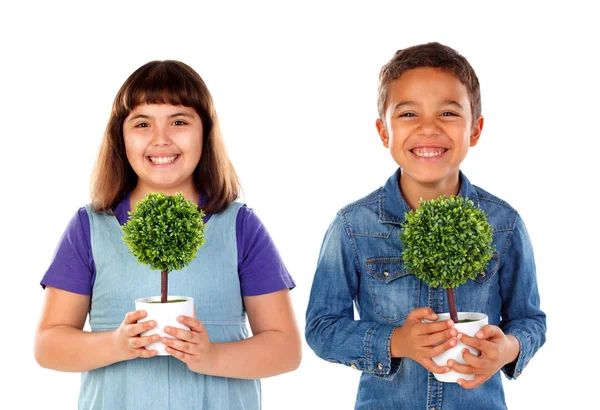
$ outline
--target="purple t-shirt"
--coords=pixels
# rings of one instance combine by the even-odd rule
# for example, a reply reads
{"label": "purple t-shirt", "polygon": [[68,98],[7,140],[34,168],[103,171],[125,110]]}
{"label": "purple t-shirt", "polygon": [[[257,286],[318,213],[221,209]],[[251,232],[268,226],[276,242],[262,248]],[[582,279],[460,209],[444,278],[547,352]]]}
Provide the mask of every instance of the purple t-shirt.
{"label": "purple t-shirt", "polygon": [[[238,272],[242,296],[253,296],[294,288],[295,284],[284,264],[267,230],[252,209],[244,205],[239,209],[236,220],[236,236],[238,256]],[[59,242],[50,265],[41,282],[42,287],[49,286],[84,295],[91,295],[96,273],[91,247],[90,223],[87,211],[82,206],[69,223]],[[128,195],[112,210],[120,224],[124,225],[127,221],[130,208],[130,197]],[[206,203],[206,196],[200,195],[199,205]],[[210,219],[211,214],[207,214],[204,218],[205,223]]]}

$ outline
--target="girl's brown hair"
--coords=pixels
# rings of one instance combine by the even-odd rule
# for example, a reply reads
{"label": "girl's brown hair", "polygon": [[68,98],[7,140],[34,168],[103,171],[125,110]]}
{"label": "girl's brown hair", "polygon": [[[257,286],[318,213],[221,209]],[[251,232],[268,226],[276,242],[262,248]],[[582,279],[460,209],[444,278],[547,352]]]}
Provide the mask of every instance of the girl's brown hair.
{"label": "girl's brown hair", "polygon": [[180,105],[194,108],[200,117],[203,125],[203,141],[201,158],[194,172],[194,180],[199,189],[207,195],[209,201],[201,208],[207,213],[218,213],[223,211],[238,197],[240,190],[239,180],[226,152],[220,131],[218,120],[210,92],[201,77],[190,66],[178,61],[166,60],[149,62],[133,72],[121,87],[114,100],[108,123],[100,146],[98,158],[93,172],[91,188],[91,198],[92,208],[97,212],[111,213],[113,208],[124,198],[125,194],[135,188],[138,178],[127,160],[123,134],[123,123],[132,110],[140,104],[165,104]]}

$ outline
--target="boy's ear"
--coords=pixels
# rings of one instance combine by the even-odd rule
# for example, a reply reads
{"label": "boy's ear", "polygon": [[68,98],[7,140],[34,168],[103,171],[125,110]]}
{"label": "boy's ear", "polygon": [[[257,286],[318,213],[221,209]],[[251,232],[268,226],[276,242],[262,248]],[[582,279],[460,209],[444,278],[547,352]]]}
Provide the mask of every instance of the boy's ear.
{"label": "boy's ear", "polygon": [[384,122],[379,118],[376,121],[376,127],[379,135],[383,143],[384,147],[389,148],[389,135],[385,126]]}
{"label": "boy's ear", "polygon": [[480,116],[479,119],[474,122],[471,132],[470,139],[470,147],[471,147],[475,146],[478,142],[481,134],[484,122],[484,120],[483,116]]}

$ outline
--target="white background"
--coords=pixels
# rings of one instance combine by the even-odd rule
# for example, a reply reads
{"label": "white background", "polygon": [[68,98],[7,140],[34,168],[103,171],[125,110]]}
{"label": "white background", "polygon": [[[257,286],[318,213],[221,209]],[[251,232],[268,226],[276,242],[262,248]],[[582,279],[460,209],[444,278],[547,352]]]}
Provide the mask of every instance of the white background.
{"label": "white background", "polygon": [[[304,329],[304,315],[321,240],[337,209],[381,186],[396,167],[388,151],[382,147],[375,130],[377,77],[380,68],[397,49],[434,40],[452,46],[468,58],[481,80],[485,125],[480,144],[470,151],[463,168],[470,180],[509,202],[523,215],[535,248],[542,305],[548,316],[548,340],[517,381],[504,383],[510,409],[593,407],[597,346],[595,317],[598,291],[598,209],[599,91],[597,59],[600,34],[593,10],[575,1],[527,5],[523,2],[395,2],[205,2],[83,2],[39,1],[0,6],[0,131],[3,159],[0,163],[2,224],[0,313],[3,330],[0,339],[2,378],[0,407],[63,409],[76,409],[79,375],[41,369],[33,359],[33,335],[44,295],[38,283],[50,261],[60,236],[74,212],[88,201],[89,177],[114,96],[126,77],[143,63],[156,59],[180,59],[195,68],[206,81],[214,97],[229,153],[242,180],[246,201],[265,222],[298,286],[292,293],[298,324]],[[303,361],[298,371],[262,381],[264,409],[349,409],[353,407],[359,372],[320,360],[304,343]]]}

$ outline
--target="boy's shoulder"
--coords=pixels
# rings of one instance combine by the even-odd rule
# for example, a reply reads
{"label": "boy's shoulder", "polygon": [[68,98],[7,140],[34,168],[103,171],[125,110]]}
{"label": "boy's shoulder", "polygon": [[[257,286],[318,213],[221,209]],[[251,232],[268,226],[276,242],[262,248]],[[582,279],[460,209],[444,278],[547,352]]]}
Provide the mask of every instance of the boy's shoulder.
{"label": "boy's shoulder", "polygon": [[506,201],[494,195],[480,187],[472,184],[472,188],[476,193],[478,205],[486,214],[490,223],[495,231],[502,230],[512,230],[519,216],[518,211]]}
{"label": "boy's shoulder", "polygon": [[344,216],[350,215],[362,209],[369,209],[378,210],[379,206],[379,201],[383,187],[380,187],[367,195],[342,207],[338,212],[339,215]]}

